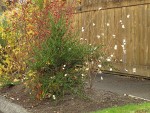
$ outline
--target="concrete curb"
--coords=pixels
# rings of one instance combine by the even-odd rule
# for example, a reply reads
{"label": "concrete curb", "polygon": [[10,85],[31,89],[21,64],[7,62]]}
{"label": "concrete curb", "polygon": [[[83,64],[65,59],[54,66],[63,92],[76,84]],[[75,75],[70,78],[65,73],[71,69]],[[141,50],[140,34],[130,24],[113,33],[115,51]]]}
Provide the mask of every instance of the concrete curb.
{"label": "concrete curb", "polygon": [[4,98],[5,97],[0,96],[0,113],[2,112],[3,113],[29,113],[26,109],[18,105],[11,102]]}

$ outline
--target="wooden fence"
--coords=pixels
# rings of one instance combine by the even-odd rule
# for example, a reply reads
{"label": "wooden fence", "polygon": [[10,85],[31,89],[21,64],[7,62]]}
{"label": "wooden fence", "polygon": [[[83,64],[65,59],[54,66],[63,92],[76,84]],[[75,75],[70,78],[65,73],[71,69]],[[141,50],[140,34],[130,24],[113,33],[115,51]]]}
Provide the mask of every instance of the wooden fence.
{"label": "wooden fence", "polygon": [[106,51],[108,55],[112,56],[116,59],[114,63],[120,71],[119,72],[150,77],[150,0],[83,0],[80,5],[76,8],[76,11],[74,21],[75,26],[80,29],[82,34],[81,37],[85,40],[87,39],[89,43],[93,43],[102,44],[106,45],[107,49],[104,51]]}

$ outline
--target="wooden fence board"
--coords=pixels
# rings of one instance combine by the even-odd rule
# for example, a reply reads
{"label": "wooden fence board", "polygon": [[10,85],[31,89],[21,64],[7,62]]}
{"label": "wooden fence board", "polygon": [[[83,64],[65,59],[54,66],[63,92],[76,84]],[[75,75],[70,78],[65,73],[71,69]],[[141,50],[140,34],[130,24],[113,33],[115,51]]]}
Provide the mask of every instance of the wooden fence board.
{"label": "wooden fence board", "polygon": [[147,12],[148,20],[148,36],[147,34],[148,38],[148,42],[147,40],[148,44],[148,55],[147,53],[148,57],[148,60],[147,65],[150,65],[150,5],[148,5],[148,7],[146,8],[148,8]]}
{"label": "wooden fence board", "polygon": [[122,31],[121,28],[121,24],[122,18],[121,11],[123,11],[119,8],[115,9],[115,21],[116,29],[116,33],[117,47],[117,58],[119,62],[121,61],[122,63],[122,45],[121,47],[122,43],[122,39],[121,34],[122,36],[121,31]]}
{"label": "wooden fence board", "polygon": [[[144,18],[145,16],[144,20],[145,22],[144,27],[145,41],[144,39],[145,46],[144,51],[145,49],[145,58],[144,65],[147,65],[148,61],[148,54],[147,56],[148,50],[148,44],[149,46],[148,39],[149,41],[148,32],[148,14],[147,16],[148,11],[147,8],[148,10],[148,5],[145,5],[144,8]],[[150,35],[149,34],[149,36],[150,36]]]}
{"label": "wooden fence board", "polygon": [[135,30],[134,38],[133,36],[134,42],[133,40],[134,46],[134,61],[135,61],[134,65],[140,64],[140,58],[141,54],[140,53],[141,47],[141,43],[139,43],[140,41],[140,37],[142,33],[141,31],[142,27],[141,19],[142,20],[141,12],[142,8],[141,10],[142,7],[140,6],[136,6],[132,8],[134,8],[134,16],[133,14],[134,21],[132,27],[133,25],[133,29]]}
{"label": "wooden fence board", "polygon": [[106,37],[107,39],[107,43],[109,43],[108,46],[109,44],[108,49],[109,47],[109,53],[108,51],[109,55],[114,55],[114,51],[112,50],[115,48],[113,48],[115,44],[114,45],[114,40],[113,36],[114,32],[114,18],[115,20],[114,13],[114,9],[110,9],[108,10],[107,11],[107,16],[108,14],[106,26],[107,26],[107,37]]}
{"label": "wooden fence board", "polygon": [[135,41],[137,37],[135,37],[135,33],[137,33],[139,32],[136,32],[135,25],[135,20],[136,16],[135,11],[134,9],[136,8],[132,7],[131,8],[131,16],[132,14],[131,21],[131,27],[130,25],[131,29],[131,36],[128,38],[132,39],[130,41],[131,46],[132,45],[130,49],[131,51],[132,61],[131,59],[132,65],[136,65],[136,57],[135,50],[136,52],[135,42],[137,41]]}
{"label": "wooden fence board", "polygon": [[126,8],[127,14],[129,17],[126,22],[126,28],[127,26],[126,33],[126,39],[127,37],[126,43],[127,41],[126,47],[127,51],[126,49],[127,54],[126,52],[127,56],[126,55],[127,64],[132,65],[130,64],[131,62],[131,51],[129,51],[131,47],[129,46],[131,46],[129,42],[130,42],[130,37],[129,39],[131,32],[131,21],[128,19],[131,19],[131,13],[129,9],[130,8]]}

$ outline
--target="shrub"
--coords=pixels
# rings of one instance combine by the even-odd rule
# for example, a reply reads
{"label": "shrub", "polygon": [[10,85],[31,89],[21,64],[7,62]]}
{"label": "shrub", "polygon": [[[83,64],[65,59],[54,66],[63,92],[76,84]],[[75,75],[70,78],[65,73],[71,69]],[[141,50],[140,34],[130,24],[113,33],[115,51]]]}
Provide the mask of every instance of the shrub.
{"label": "shrub", "polygon": [[[4,13],[4,17],[6,18],[6,21],[2,21],[3,23],[3,31],[1,35],[2,39],[6,41],[6,45],[1,48],[0,53],[6,58],[1,58],[5,64],[0,65],[2,67],[4,67],[0,71],[1,78],[5,78],[10,81],[16,80],[16,78],[22,80],[26,79],[25,83],[29,88],[35,96],[36,98],[40,99],[47,98],[51,98],[55,99],[62,96],[66,94],[73,94],[80,95],[83,90],[84,86],[85,79],[87,74],[91,77],[88,73],[95,68],[97,70],[98,63],[107,64],[103,58],[104,55],[101,50],[102,46],[96,46],[83,42],[77,38],[78,34],[73,28],[72,24],[73,10],[73,6],[71,7],[63,2],[57,1],[51,2],[48,0],[45,1],[41,0],[34,0],[25,4],[19,5],[16,4],[16,8]],[[92,66],[96,64],[96,67]]]}
{"label": "shrub", "polygon": [[21,53],[20,49],[21,50],[19,43],[19,38],[21,37],[21,33],[19,33],[19,29],[18,31],[14,23],[17,22],[17,18],[19,18],[19,14],[16,18],[14,18],[15,16],[13,15],[17,15],[17,11],[16,9],[12,9],[14,10],[4,12],[0,17],[0,56],[0,84],[10,84],[14,82],[14,80],[23,78],[22,75],[24,72],[26,66],[22,59]]}
{"label": "shrub", "polygon": [[[83,75],[83,69],[80,67],[83,67],[84,63],[87,59],[86,57],[91,53],[91,51],[88,45],[80,43],[80,42],[77,38],[77,34],[71,29],[71,25],[70,21],[72,12],[68,12],[67,8],[68,9],[63,2],[59,2],[55,1],[56,2],[50,3],[47,2],[46,6],[42,9],[40,10],[41,14],[41,18],[33,17],[36,21],[37,24],[43,16],[46,24],[45,28],[41,31],[40,30],[39,34],[44,34],[42,38],[41,35],[36,36],[39,39],[34,41],[36,42],[31,44],[32,48],[32,53],[30,56],[28,64],[30,69],[32,70],[30,74],[28,75],[32,75],[32,72],[36,72],[33,74],[36,76],[30,76],[29,79],[35,81],[35,85],[32,84],[33,88],[32,89],[38,92],[34,92],[37,94],[36,97],[41,99],[42,98],[57,96],[62,96],[67,93],[71,93],[78,94],[83,88],[84,83],[82,73]],[[45,29],[51,33],[49,33],[45,34],[45,32],[43,33]],[[45,17],[44,14],[48,14]],[[40,39],[40,43],[38,42]],[[39,26],[39,24],[36,25]]]}

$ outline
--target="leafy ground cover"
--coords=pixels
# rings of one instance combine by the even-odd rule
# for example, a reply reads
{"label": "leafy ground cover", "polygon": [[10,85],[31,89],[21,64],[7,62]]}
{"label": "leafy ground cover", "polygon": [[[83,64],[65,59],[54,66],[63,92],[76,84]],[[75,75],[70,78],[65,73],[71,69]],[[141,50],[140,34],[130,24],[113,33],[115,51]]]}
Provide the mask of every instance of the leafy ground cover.
{"label": "leafy ground cover", "polygon": [[136,104],[132,104],[121,107],[108,108],[108,109],[97,111],[92,113],[150,113],[150,102],[148,103]]}

